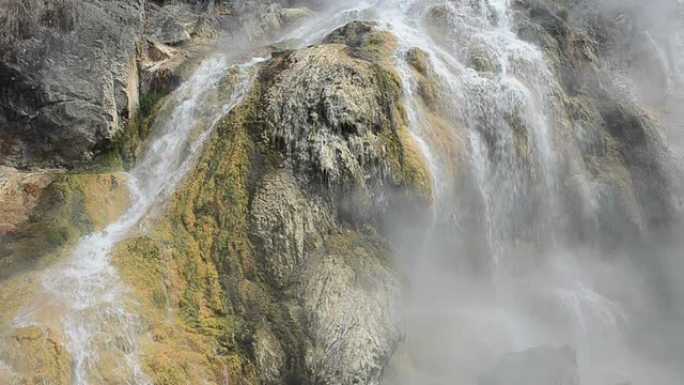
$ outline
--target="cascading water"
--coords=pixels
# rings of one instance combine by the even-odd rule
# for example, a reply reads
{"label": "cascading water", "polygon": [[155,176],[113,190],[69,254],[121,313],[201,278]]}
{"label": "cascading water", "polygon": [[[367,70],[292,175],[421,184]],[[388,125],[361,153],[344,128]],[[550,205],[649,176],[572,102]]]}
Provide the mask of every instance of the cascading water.
{"label": "cascading water", "polygon": [[[380,0],[339,2],[302,25],[284,38],[306,38],[305,43],[316,43],[335,28],[355,19],[372,19],[395,36],[398,44],[393,63],[402,80],[409,127],[432,171],[436,210],[426,245],[419,249],[407,305],[407,339],[387,371],[387,384],[477,384],[479,375],[506,353],[546,345],[571,344],[577,351],[584,384],[614,384],[626,377],[640,380],[653,370],[630,366],[633,357],[625,353],[621,332],[630,315],[620,302],[610,296],[609,280],[623,273],[600,263],[602,255],[590,248],[568,247],[581,231],[573,218],[587,214],[571,210],[562,180],[574,178],[578,191],[572,191],[582,211],[594,211],[597,199],[583,181],[590,179],[564,124],[558,85],[538,47],[523,41],[513,32],[515,21],[509,0]],[[247,64],[239,67],[239,79],[226,103],[215,101],[218,81],[226,76],[226,59],[208,59],[166,105],[170,113],[155,124],[156,134],[139,163],[129,174],[132,205],[127,213],[106,229],[83,238],[69,259],[41,273],[45,293],[15,318],[16,327],[35,325],[63,331],[63,339],[74,361],[75,385],[104,383],[101,374],[115,366],[124,384],[149,384],[138,361],[137,340],[142,331],[134,309],[108,256],[113,246],[124,238],[156,205],[167,197],[192,165],[194,156],[219,118],[239,102],[248,90]],[[424,52],[438,99],[429,107],[421,90],[423,77],[410,62],[417,49]],[[613,360],[622,372],[618,375],[598,366]],[[0,374],[9,370],[0,361]]]}
{"label": "cascading water", "polygon": [[[142,331],[132,304],[126,294],[127,289],[120,281],[117,271],[110,261],[110,252],[155,206],[166,199],[192,166],[194,156],[220,118],[241,101],[248,89],[249,79],[248,70],[257,60],[236,67],[237,73],[226,72],[229,67],[226,57],[214,57],[204,61],[189,80],[178,90],[166,104],[153,128],[154,136],[140,161],[128,174],[131,206],[120,219],[103,230],[82,238],[69,259],[50,268],[41,274],[44,293],[15,318],[15,326],[50,326],[63,332],[65,345],[73,358],[74,385],[101,384],[106,382],[102,374],[116,372],[123,383],[139,385],[151,383],[144,374],[138,361],[137,340]],[[220,81],[233,76],[231,96],[219,95]]]}
{"label": "cascading water", "polygon": [[[629,316],[623,305],[604,283],[611,276],[629,276],[619,267],[605,268],[600,252],[573,245],[583,231],[578,217],[590,217],[598,205],[583,162],[563,112],[560,87],[539,48],[518,38],[510,0],[415,1],[411,0],[383,0],[340,5],[328,14],[298,30],[297,34],[311,36],[309,42],[315,42],[332,29],[354,19],[372,19],[395,36],[399,45],[394,65],[402,79],[410,129],[432,170],[438,213],[425,246],[417,252],[420,263],[411,265],[413,282],[408,305],[407,342],[388,372],[387,384],[443,383],[476,384],[479,376],[506,352],[521,351],[541,345],[571,345],[577,350],[583,383],[617,383],[625,378],[655,378],[652,370],[628,367],[634,359],[621,335]],[[421,76],[409,62],[415,48],[425,52],[438,93],[438,106],[427,107],[421,95]],[[462,152],[456,162],[446,151]],[[573,179],[572,192],[561,183]],[[614,359],[615,365],[603,365]]]}

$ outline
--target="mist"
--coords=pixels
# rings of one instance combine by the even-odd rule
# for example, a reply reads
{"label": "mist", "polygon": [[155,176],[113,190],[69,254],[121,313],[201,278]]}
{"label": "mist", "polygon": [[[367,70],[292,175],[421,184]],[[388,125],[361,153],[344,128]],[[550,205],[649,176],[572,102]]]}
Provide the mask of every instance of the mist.
{"label": "mist", "polygon": [[657,113],[664,127],[664,131],[673,149],[681,153],[684,144],[681,132],[683,117],[680,106],[684,98],[684,37],[684,4],[677,0],[660,0],[647,2],[604,0],[600,3],[601,10],[605,16],[614,20],[616,29],[621,33],[622,37],[618,42],[620,49],[614,53],[629,65],[630,78],[636,83],[641,102],[647,105]]}
{"label": "mist", "polygon": [[[679,210],[681,166],[677,152],[684,151],[683,114],[684,33],[681,3],[671,0],[652,1],[590,0],[576,2],[530,1],[534,5],[551,3],[551,10],[565,9],[567,28],[593,37],[603,57],[576,70],[580,73],[596,70],[615,109],[634,109],[636,118],[664,142],[641,144],[636,153],[649,152],[654,163],[661,162],[673,187],[638,190],[634,185],[659,183],[639,171],[608,168],[606,181],[593,175],[579,144],[567,144],[567,131],[585,123],[593,134],[578,141],[591,142],[608,130],[597,121],[579,122],[560,118],[567,96],[558,96],[562,86],[538,44],[521,39],[520,10],[506,1],[338,1],[310,0],[305,2],[317,15],[281,36],[284,41],[296,36],[306,44],[317,44],[328,32],[353,20],[368,18],[395,35],[398,46],[394,64],[404,83],[404,101],[414,137],[425,144],[425,157],[433,173],[435,196],[429,218],[418,216],[412,208],[389,214],[383,223],[386,235],[397,243],[395,261],[403,276],[405,340],[398,346],[383,376],[386,385],[448,384],[453,385],[677,385],[684,376],[684,282],[679,278],[684,269],[684,225]],[[440,105],[431,111],[421,97],[421,79],[407,61],[411,48],[419,48],[428,56],[430,73],[439,90]],[[632,171],[629,191],[614,186],[614,173]],[[673,217],[657,220],[658,214],[645,212],[666,200]],[[519,129],[526,133],[527,154],[519,155]],[[434,126],[435,116],[447,122],[447,128]],[[459,152],[455,161],[442,151]]]}
{"label": "mist", "polygon": [[[36,296],[27,308],[40,310],[19,325],[25,327],[32,316],[64,334],[78,385],[100,380],[99,363],[128,363],[128,383],[149,384],[138,360],[138,339],[173,340],[170,329],[180,341],[140,355],[145,359],[172,352],[194,359],[199,373],[214,371],[214,358],[223,355],[229,365],[215,383],[231,383],[232,369],[261,383],[397,385],[675,385],[684,384],[684,94],[684,0],[284,0],[278,4],[239,0],[228,2],[252,33],[216,32],[216,52],[161,106],[146,153],[128,173],[133,185],[131,207],[115,223],[80,240],[69,262],[47,269],[46,293],[65,309],[44,308],[44,296]],[[146,231],[137,249],[155,256],[155,286],[137,296],[150,299],[154,314],[138,317],[109,255],[117,243],[156,220],[174,231]],[[47,32],[41,25],[53,12],[67,15],[59,33],[68,33],[81,14],[70,0],[53,9],[35,0],[24,3],[0,1],[0,47]],[[334,163],[335,171],[354,164],[353,182],[330,194],[318,174],[319,160]],[[364,265],[353,261],[365,248],[329,239],[346,232],[371,236],[384,250],[363,256]],[[332,31],[357,19],[375,23],[352,26],[335,49],[286,51],[321,43]],[[281,125],[294,154],[260,148],[250,135],[280,147],[276,123]],[[175,325],[175,312],[214,334],[196,338]],[[188,174],[191,189],[182,191],[167,222],[162,207]],[[146,333],[145,319],[160,311],[171,326]],[[355,88],[392,101],[367,109],[361,103],[374,104]],[[364,158],[366,147],[374,147],[382,161]],[[401,292],[402,340],[395,305]],[[377,124],[357,116],[387,113]],[[252,120],[252,110],[265,109],[264,122]],[[353,132],[324,120],[336,119],[354,126]],[[322,110],[336,112],[319,121],[319,106],[331,102]],[[282,111],[283,119],[269,121],[270,109]],[[165,248],[175,234],[184,245]],[[399,140],[373,140],[384,134],[402,136]],[[380,273],[364,276],[356,270],[376,268]],[[131,266],[137,270],[137,250],[130,251]],[[219,1],[196,2],[196,7],[214,7]],[[283,102],[292,92],[297,108]],[[225,165],[218,160],[231,158],[240,166]],[[88,301],[98,305],[94,311],[80,306]],[[315,130],[325,128],[327,135],[315,138]],[[283,188],[280,198],[266,190]],[[269,170],[283,158],[282,170]],[[351,151],[340,155],[339,142]],[[345,275],[339,284],[327,279]],[[122,270],[126,279],[139,277]],[[211,148],[202,155],[205,139]],[[350,157],[348,165],[335,157]]]}
{"label": "mist", "polygon": [[[605,28],[604,57],[594,64],[614,85],[606,88],[620,109],[630,104],[652,123],[655,144],[647,151],[658,151],[672,184],[667,198],[642,190],[636,200],[640,210],[648,210],[649,202],[667,200],[673,217],[659,221],[635,220],[635,226],[621,208],[608,209],[620,195],[592,196],[599,187],[585,180],[592,178],[576,149],[565,146],[553,133],[568,128],[554,121],[556,82],[542,58],[531,59],[539,50],[516,39],[516,13],[496,9],[506,2],[452,2],[448,6],[419,4],[409,7],[409,29],[422,31],[424,39],[407,32],[397,14],[377,5],[365,13],[398,36],[400,51],[414,45],[427,53],[446,105],[440,113],[448,116],[456,137],[467,149],[462,170],[452,169],[439,153],[434,154],[432,168],[436,181],[453,180],[435,196],[435,210],[429,224],[419,223],[414,215],[395,214],[386,220],[385,231],[399,243],[396,259],[405,275],[404,306],[406,336],[387,368],[384,383],[398,385],[437,384],[605,385],[646,384],[676,385],[684,378],[684,315],[683,250],[684,229],[679,212],[681,165],[677,152],[684,150],[681,113],[683,53],[682,3],[674,1],[621,1],[579,2],[569,8],[567,22],[576,30],[592,34],[599,23]],[[510,84],[472,71],[473,43],[510,70],[506,75],[527,86],[525,98],[513,101],[514,109],[529,109],[520,116],[531,139],[529,159],[518,159],[503,133],[509,126],[507,105],[513,96],[501,90]],[[410,68],[397,64],[405,79],[407,107],[416,109],[413,123],[424,128],[415,132],[433,149],[438,140],[429,134],[431,120],[411,86],[417,85]],[[584,195],[583,214],[566,201],[571,194]],[[631,174],[635,185],[653,183],[647,175]],[[495,136],[496,149],[487,148],[479,134]],[[549,89],[537,89],[535,81],[549,76]],[[452,16],[434,20],[435,11],[455,10]],[[512,33],[501,31],[505,14],[509,14]],[[517,67],[516,60],[525,61],[527,68]],[[594,215],[601,225],[585,218]],[[533,115],[542,110],[546,118]],[[579,185],[568,187],[568,179]],[[454,71],[457,62],[465,66]],[[573,189],[589,191],[569,193]]]}

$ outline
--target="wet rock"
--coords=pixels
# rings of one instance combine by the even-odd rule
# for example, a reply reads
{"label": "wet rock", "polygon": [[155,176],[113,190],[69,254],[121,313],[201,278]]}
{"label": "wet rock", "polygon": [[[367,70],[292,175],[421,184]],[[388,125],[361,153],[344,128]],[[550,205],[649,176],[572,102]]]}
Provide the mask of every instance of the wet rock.
{"label": "wet rock", "polygon": [[[386,212],[429,201],[431,187],[424,162],[408,132],[402,108],[400,83],[386,60],[365,59],[353,53],[366,50],[366,38],[361,37],[352,44],[332,43],[295,50],[286,49],[258,68],[253,86],[242,103],[221,120],[187,181],[170,200],[168,211],[148,234],[127,240],[115,258],[124,278],[146,304],[145,321],[154,324],[168,319],[168,311],[177,312],[181,328],[202,341],[221,342],[221,356],[203,345],[178,347],[179,337],[158,339],[148,352],[195,351],[197,365],[211,374],[207,378],[218,383],[244,378],[244,383],[292,384],[377,384],[386,363],[403,335],[399,310],[400,284],[390,259],[391,251],[378,223]],[[152,374],[180,381],[184,374],[164,369],[183,366],[184,356],[167,354],[164,364],[154,362]],[[204,365],[202,360],[224,364],[228,367]],[[378,40],[367,42],[377,48],[386,43]]]}
{"label": "wet rock", "polygon": [[327,44],[293,52],[277,58],[261,75],[265,90],[266,110],[270,123],[265,127],[267,136],[291,162],[297,177],[317,186],[325,186],[336,205],[342,210],[343,217],[353,221],[362,221],[386,209],[391,200],[387,193],[400,186],[408,187],[421,197],[429,196],[431,187],[430,176],[423,159],[407,131],[405,117],[400,109],[401,88],[399,79],[393,71],[377,62],[357,59],[348,54],[349,48],[366,51],[368,45],[362,42],[365,38],[355,32],[348,34],[342,30],[325,40],[329,42],[345,41],[349,35],[352,46],[337,44]]}
{"label": "wet rock", "polygon": [[286,287],[293,282],[302,267],[307,263],[311,253],[321,247],[324,240],[334,223],[325,204],[318,199],[305,196],[297,185],[289,170],[283,170],[267,177],[257,192],[253,201],[251,213],[251,220],[257,247],[264,258],[265,273],[269,275],[269,281],[279,288]]}
{"label": "wet rock", "polygon": [[406,133],[405,118],[400,109],[400,86],[395,74],[386,65],[392,39],[366,23],[353,23],[326,37],[325,44],[279,54],[259,72],[260,98],[265,120],[259,127],[270,151],[274,151],[283,164],[277,171],[266,174],[256,189],[251,209],[251,229],[257,252],[270,286],[277,289],[292,288],[304,319],[300,332],[312,338],[299,349],[292,349],[292,341],[279,334],[280,342],[292,362],[300,362],[289,371],[314,383],[337,384],[378,384],[384,366],[403,334],[399,312],[399,283],[387,259],[390,253],[382,237],[371,227],[361,231],[348,231],[346,224],[371,224],[388,212],[402,207],[398,194],[419,196],[430,189],[423,159]]}
{"label": "wet rock", "polygon": [[415,47],[407,50],[407,60],[410,65],[419,73],[423,75],[427,75],[429,68],[429,63],[428,58],[426,53],[420,49]]}
{"label": "wet rock", "polygon": [[378,384],[383,370],[392,353],[403,336],[403,327],[399,310],[400,292],[399,283],[394,274],[385,264],[386,250],[383,245],[353,233],[344,233],[331,238],[326,245],[326,249],[304,272],[302,279],[302,297],[313,339],[313,348],[307,352],[307,365],[315,384]]}
{"label": "wet rock", "polygon": [[474,39],[468,48],[467,59],[469,66],[480,73],[487,73],[496,74],[501,72],[501,65],[497,56],[492,48],[488,46],[487,42],[483,41],[479,41]]}
{"label": "wet rock", "polygon": [[478,382],[479,385],[579,385],[579,377],[576,354],[571,348],[540,347],[517,353],[510,353],[501,358],[494,368],[489,372],[481,376]]}
{"label": "wet rock", "polygon": [[376,23],[363,21],[353,21],[334,31],[324,38],[323,43],[328,44],[343,44],[349,47],[352,56],[371,61],[376,62],[386,61],[391,58],[391,54],[396,48],[396,43],[394,38],[390,33],[378,29]]}

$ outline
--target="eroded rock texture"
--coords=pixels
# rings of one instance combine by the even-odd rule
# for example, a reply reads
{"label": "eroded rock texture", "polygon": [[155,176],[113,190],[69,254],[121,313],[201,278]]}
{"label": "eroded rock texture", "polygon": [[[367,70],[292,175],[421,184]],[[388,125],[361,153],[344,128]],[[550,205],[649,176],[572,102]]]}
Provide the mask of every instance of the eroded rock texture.
{"label": "eroded rock texture", "polygon": [[[163,282],[172,308],[177,308],[184,323],[209,346],[202,352],[210,357],[210,347],[218,343],[222,355],[216,363],[228,366],[231,383],[378,384],[385,364],[403,335],[400,311],[400,280],[391,258],[392,247],[378,226],[384,215],[409,205],[429,207],[431,194],[425,163],[407,132],[400,87],[392,68],[378,57],[358,56],[359,49],[389,49],[392,39],[368,23],[360,35],[375,34],[374,44],[326,44],[278,54],[259,69],[247,99],[223,119],[188,182],[179,190],[159,228],[147,236],[126,241],[117,257],[124,276],[151,304],[159,294],[156,282]],[[160,277],[142,278],[150,254],[170,262],[154,272]],[[158,340],[149,349],[162,350],[173,342]],[[221,381],[223,371],[209,367],[210,378]],[[185,363],[182,355],[174,355],[166,365]],[[155,315],[148,317],[152,329],[161,327]]]}
{"label": "eroded rock texture", "polygon": [[122,0],[107,1],[99,0],[76,1],[70,0],[29,1],[3,0],[0,4],[0,53],[0,164],[23,168],[50,167],[77,167],[88,163],[95,157],[113,149],[126,130],[134,129],[140,116],[149,114],[152,104],[179,84],[199,53],[222,37],[243,34],[254,40],[262,39],[293,20],[293,9],[284,9],[277,1],[243,2],[150,1]]}

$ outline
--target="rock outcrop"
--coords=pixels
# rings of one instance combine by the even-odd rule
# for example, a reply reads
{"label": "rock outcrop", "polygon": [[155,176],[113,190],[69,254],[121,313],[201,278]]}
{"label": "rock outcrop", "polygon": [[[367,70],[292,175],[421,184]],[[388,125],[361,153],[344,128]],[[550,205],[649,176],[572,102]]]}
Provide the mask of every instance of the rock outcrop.
{"label": "rock outcrop", "polygon": [[39,2],[23,5],[12,5],[29,13],[7,16],[14,18],[25,18],[26,25],[19,26],[14,40],[3,45],[3,55],[0,64],[0,137],[3,149],[1,163],[22,167],[74,165],[88,160],[135,115],[137,107],[137,80],[136,47],[143,22],[144,9],[138,2],[126,1],[49,2],[45,9],[38,8]]}
{"label": "rock outcrop", "polygon": [[[391,52],[392,36],[378,32],[372,24],[357,24],[334,33],[336,41],[357,43],[331,43],[280,53],[260,68],[248,97],[220,123],[195,171],[172,200],[168,214],[151,234],[126,241],[117,256],[123,275],[152,306],[166,296],[172,309],[177,308],[184,323],[211,346],[223,352],[220,358],[210,358],[227,367],[231,383],[376,384],[397,343],[404,337],[400,312],[400,282],[391,258],[392,248],[378,225],[384,215],[411,205],[429,206],[431,194],[427,168],[408,134],[399,83],[380,53]],[[151,254],[170,261],[150,271],[146,261]],[[221,382],[223,369],[209,368],[211,381]],[[182,366],[185,360],[182,354],[170,357],[169,366]],[[361,30],[357,40],[345,35],[350,29]],[[147,319],[156,330],[158,316],[151,315]],[[358,54],[371,51],[379,54],[372,57]],[[163,350],[164,340],[151,345]]]}
{"label": "rock outcrop", "polygon": [[87,164],[100,155],[116,149],[116,145],[128,130],[134,130],[142,116],[149,114],[152,105],[179,84],[197,57],[220,38],[245,34],[251,39],[262,39],[298,17],[294,9],[283,9],[278,1],[201,3],[193,1],[168,2],[127,0],[104,1],[100,0],[75,1],[71,0],[28,1],[4,0],[0,3],[0,101],[0,164],[21,168],[60,167],[74,168]]}

